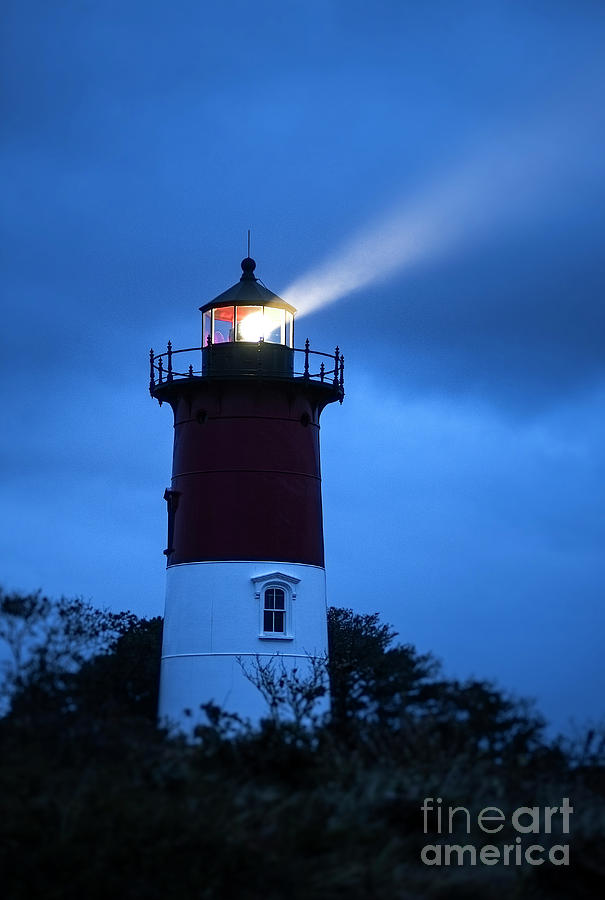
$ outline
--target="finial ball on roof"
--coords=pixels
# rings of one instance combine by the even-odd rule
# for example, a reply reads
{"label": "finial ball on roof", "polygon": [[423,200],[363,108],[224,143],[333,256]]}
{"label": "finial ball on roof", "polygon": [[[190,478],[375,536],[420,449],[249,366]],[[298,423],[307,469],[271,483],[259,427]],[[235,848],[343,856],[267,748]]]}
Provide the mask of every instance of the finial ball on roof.
{"label": "finial ball on roof", "polygon": [[249,257],[246,258],[241,261],[241,266],[244,276],[253,277],[253,273],[255,269],[256,265],[255,260]]}

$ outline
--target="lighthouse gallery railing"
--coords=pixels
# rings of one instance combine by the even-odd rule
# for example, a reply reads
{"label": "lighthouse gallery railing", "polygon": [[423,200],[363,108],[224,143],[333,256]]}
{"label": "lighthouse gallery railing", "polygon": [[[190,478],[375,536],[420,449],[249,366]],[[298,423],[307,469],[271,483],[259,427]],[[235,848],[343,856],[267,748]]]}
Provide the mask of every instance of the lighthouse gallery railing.
{"label": "lighthouse gallery railing", "polygon": [[[337,346],[334,354],[311,350],[307,338],[304,348],[293,348],[294,358],[294,377],[332,385],[340,393],[340,403],[344,396],[344,357]],[[201,346],[174,350],[169,340],[166,353],[155,354],[152,348],[150,352],[150,383],[149,387],[151,394],[160,385],[171,381],[202,376],[201,361]],[[180,358],[175,366],[174,357],[180,354],[192,354],[196,354],[200,367],[195,369],[193,362],[182,365]],[[329,365],[322,359],[318,366],[315,357],[322,357],[330,361]],[[262,340],[258,342],[259,351],[263,344]],[[259,369],[259,376],[264,373]]]}

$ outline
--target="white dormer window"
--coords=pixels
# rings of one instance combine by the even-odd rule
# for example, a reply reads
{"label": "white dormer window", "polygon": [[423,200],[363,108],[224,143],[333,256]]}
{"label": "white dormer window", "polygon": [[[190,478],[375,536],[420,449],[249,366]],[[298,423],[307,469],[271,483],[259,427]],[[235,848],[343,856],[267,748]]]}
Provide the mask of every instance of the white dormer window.
{"label": "white dormer window", "polygon": [[277,571],[251,579],[254,585],[259,615],[259,638],[266,640],[292,640],[294,636],[294,602],[296,598],[296,588],[301,580]]}

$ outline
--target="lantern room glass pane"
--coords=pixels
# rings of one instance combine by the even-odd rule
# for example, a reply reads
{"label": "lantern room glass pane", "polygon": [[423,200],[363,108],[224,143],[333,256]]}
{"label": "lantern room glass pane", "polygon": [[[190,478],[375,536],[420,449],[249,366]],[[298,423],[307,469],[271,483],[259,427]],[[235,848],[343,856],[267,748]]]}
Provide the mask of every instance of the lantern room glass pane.
{"label": "lantern room glass pane", "polygon": [[237,306],[237,314],[236,341],[257,342],[264,337],[263,310],[262,306],[245,306],[243,307]]}
{"label": "lantern room glass pane", "polygon": [[203,313],[203,326],[202,343],[202,347],[206,347],[208,344],[208,339],[211,333],[211,311],[209,310]]}
{"label": "lantern room glass pane", "polygon": [[283,344],[285,339],[285,310],[277,307],[264,307],[264,340],[273,343]]}
{"label": "lantern room glass pane", "polygon": [[213,335],[212,342],[216,344],[233,341],[233,328],[234,306],[220,307],[213,310]]}
{"label": "lantern room glass pane", "polygon": [[293,314],[288,311],[285,311],[285,343],[289,348],[293,347]]}

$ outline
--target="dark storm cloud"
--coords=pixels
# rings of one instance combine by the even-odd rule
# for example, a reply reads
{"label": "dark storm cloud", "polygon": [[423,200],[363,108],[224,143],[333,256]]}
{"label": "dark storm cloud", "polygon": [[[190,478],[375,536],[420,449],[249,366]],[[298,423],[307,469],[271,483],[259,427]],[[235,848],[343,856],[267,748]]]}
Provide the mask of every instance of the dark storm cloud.
{"label": "dark storm cloud", "polygon": [[[263,3],[249,17],[246,3],[212,14],[186,3],[170,16],[163,4],[91,7],[29,3],[9,6],[10,40],[6,46],[5,273],[16,321],[10,348],[42,340],[64,347],[44,365],[69,365],[86,342],[92,351],[116,321],[121,332],[140,333],[153,318],[166,327],[224,286],[227,243],[236,244],[253,216],[262,277],[275,288],[304,273],[307,262],[336,249],[344,234],[379,214],[394,192],[439,180],[457,158],[495,138],[513,153],[521,121],[532,126],[558,108],[564,134],[544,137],[544,143],[576,140],[576,169],[588,164],[589,174],[573,198],[575,169],[567,163],[546,189],[555,196],[554,225],[516,223],[526,246],[511,246],[510,226],[479,251],[463,247],[461,259],[426,261],[418,278],[404,273],[385,288],[372,285],[335,314],[349,352],[368,348],[355,319],[370,317],[365,298],[377,309],[370,333],[381,332],[379,355],[406,352],[431,359],[418,373],[434,387],[449,381],[501,395],[508,370],[512,395],[527,378],[526,401],[595,378],[602,273],[594,234],[602,228],[603,175],[595,169],[599,85],[598,38],[602,17],[561,4],[545,16],[523,8],[504,16],[477,3],[442,9],[436,20],[403,4],[381,4],[382,16],[369,17],[362,6],[313,4],[294,18],[263,14]],[[29,365],[41,365],[41,353]]]}

